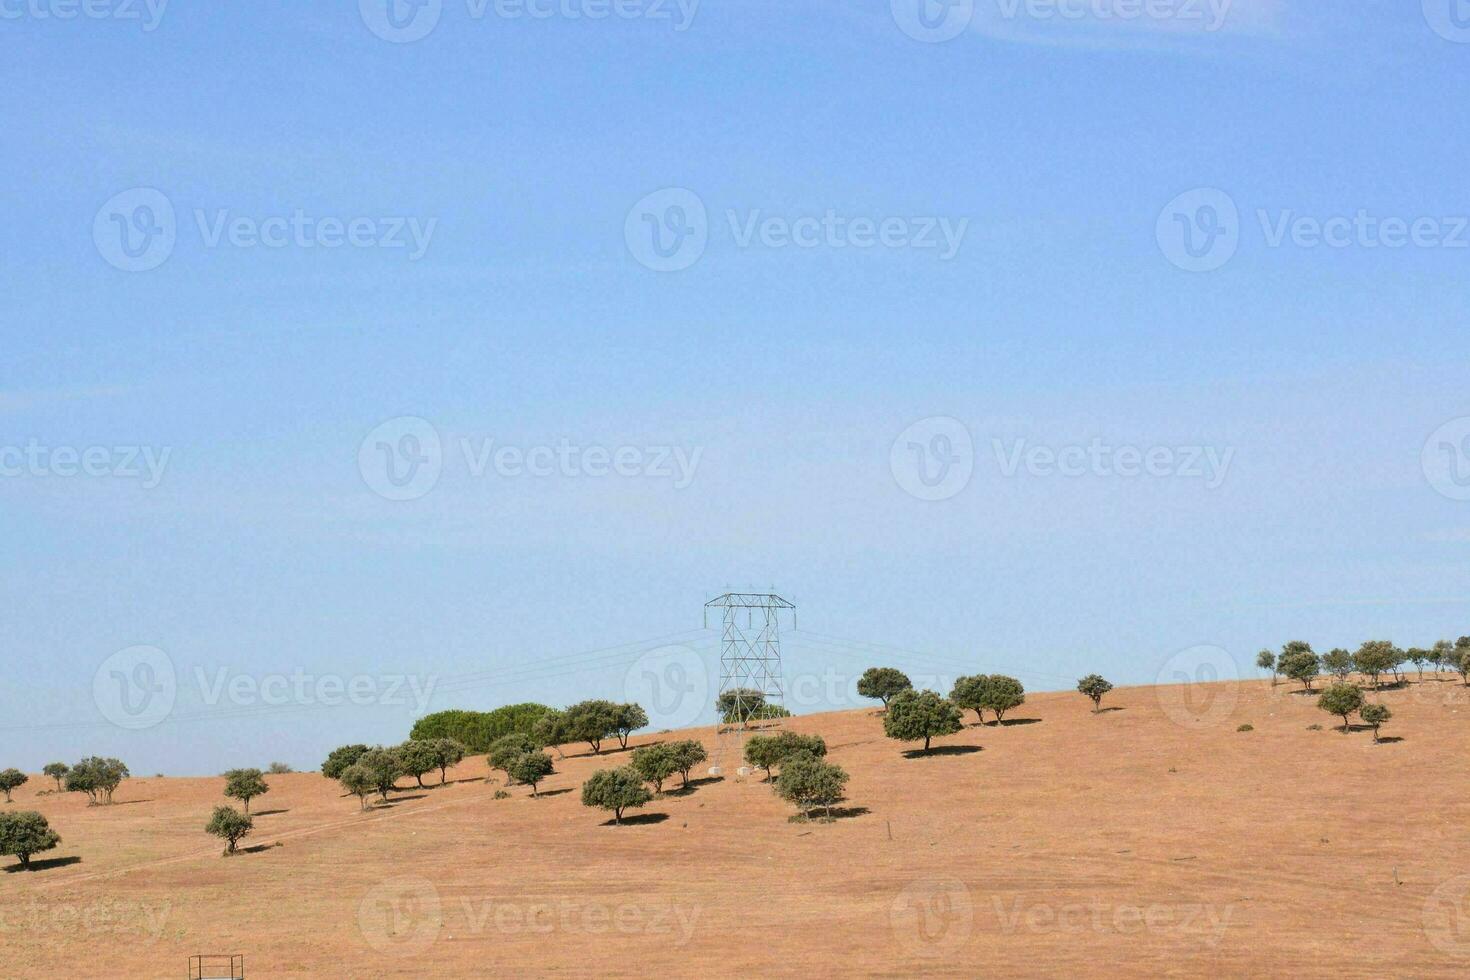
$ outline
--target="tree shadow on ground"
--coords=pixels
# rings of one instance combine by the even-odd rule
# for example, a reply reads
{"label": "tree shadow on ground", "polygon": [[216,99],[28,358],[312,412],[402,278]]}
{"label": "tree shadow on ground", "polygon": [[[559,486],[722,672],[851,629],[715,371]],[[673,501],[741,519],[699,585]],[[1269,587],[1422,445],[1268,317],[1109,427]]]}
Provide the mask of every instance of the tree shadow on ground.
{"label": "tree shadow on ground", "polygon": [[406,802],[421,800],[427,798],[427,794],[416,794],[418,793],[391,798],[389,801],[379,803],[377,807],[386,807],[390,808]]}
{"label": "tree shadow on ground", "polygon": [[558,788],[560,789],[542,790],[536,794],[536,798],[541,798],[557,796],[572,792],[572,788]]}
{"label": "tree shadow on ground", "polygon": [[707,776],[703,777],[690,779],[686,785],[682,785],[665,791],[664,795],[671,796],[686,796],[691,795],[700,788],[707,785],[724,781],[724,776]]}
{"label": "tree shadow on ground", "polygon": [[130,805],[153,802],[152,798],[146,799],[119,801],[115,801],[109,804],[100,804],[104,806],[121,806]]}
{"label": "tree shadow on ground", "polygon": [[1393,744],[1401,742],[1404,740],[1402,736],[1382,736],[1377,740],[1377,744]]}
{"label": "tree shadow on ground", "polygon": [[273,849],[281,845],[277,843],[267,843],[263,844],[259,844],[248,847],[239,847],[236,854],[254,854]]}
{"label": "tree shadow on ground", "polygon": [[905,758],[918,759],[933,757],[965,755],[983,751],[983,747],[972,745],[945,745],[943,746],[935,746],[928,750],[920,749],[908,750],[902,753]]}
{"label": "tree shadow on ground", "polygon": [[830,812],[832,820],[857,818],[871,813],[870,808],[863,806],[850,806],[848,807],[833,807]]}
{"label": "tree shadow on ground", "polygon": [[669,819],[669,815],[665,813],[649,813],[643,814],[625,815],[619,825],[615,819],[605,820],[601,826],[624,826],[649,825],[661,823]]}
{"label": "tree shadow on ground", "polygon": [[443,786],[451,786],[465,783],[488,782],[490,777],[486,776],[484,777],[467,777],[436,784],[435,789]]}
{"label": "tree shadow on ground", "polygon": [[1027,718],[1020,718],[1006,719],[1000,723],[1000,727],[1026,726],[1041,723],[1043,719],[1026,717]]}
{"label": "tree shadow on ground", "polygon": [[1127,710],[1121,706],[1107,706],[1109,707],[1104,707],[1095,712],[1097,714],[1102,714],[1122,711]]}
{"label": "tree shadow on ground", "polygon": [[59,858],[41,859],[33,859],[28,867],[17,864],[8,866],[3,869],[7,873],[15,873],[25,871],[41,871],[59,867],[68,867],[82,862],[81,856],[68,856]]}
{"label": "tree shadow on ground", "polygon": [[287,813],[291,812],[289,808],[280,808],[276,809],[255,812],[249,815],[251,816],[256,817],[263,817]]}

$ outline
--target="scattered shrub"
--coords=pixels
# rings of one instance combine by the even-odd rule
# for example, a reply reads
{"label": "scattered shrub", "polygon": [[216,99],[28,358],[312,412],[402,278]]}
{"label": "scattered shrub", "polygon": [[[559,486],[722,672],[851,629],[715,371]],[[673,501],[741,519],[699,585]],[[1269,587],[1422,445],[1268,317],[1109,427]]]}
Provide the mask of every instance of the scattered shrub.
{"label": "scattered shrub", "polygon": [[1094,713],[1098,713],[1100,709],[1100,703],[1103,697],[1113,689],[1113,685],[1099,674],[1091,674],[1080,679],[1077,685],[1077,690],[1091,699],[1094,705]]}
{"label": "scattered shrub", "polygon": [[521,754],[510,762],[507,771],[508,776],[531,787],[533,796],[538,796],[537,785],[547,776],[554,772],[553,761],[550,756],[539,750]]}
{"label": "scattered shrub", "polygon": [[288,764],[281,762],[271,762],[268,767],[267,773],[271,774],[280,775],[293,773],[294,769]]}
{"label": "scattered shrub", "polygon": [[890,738],[902,741],[923,741],[925,753],[929,751],[932,738],[945,736],[961,731],[963,727],[960,710],[954,704],[931,691],[918,692],[911,690],[902,692],[891,699],[883,720],[885,734]]}
{"label": "scattered shrub", "polygon": [[0,855],[11,855],[19,858],[22,867],[29,870],[31,855],[56,848],[61,840],[58,834],[50,828],[46,818],[34,810],[0,814]]}
{"label": "scattered shrub", "polygon": [[207,833],[225,840],[227,844],[226,855],[236,854],[238,841],[248,835],[253,828],[253,820],[248,816],[227,805],[216,806],[205,829]]}
{"label": "scattered shrub", "polygon": [[73,766],[65,778],[65,786],[67,790],[87,793],[93,805],[111,805],[116,788],[130,775],[126,765],[114,758],[94,757],[85,758]]}
{"label": "scattered shrub", "polygon": [[12,794],[14,790],[29,781],[29,777],[18,769],[10,768],[0,772],[0,792],[3,792],[7,803],[12,802]]}
{"label": "scattered shrub", "polygon": [[823,807],[829,817],[831,805],[841,800],[849,776],[842,768],[805,753],[801,753],[785,761],[775,790],[781,798],[797,806],[802,815],[819,806]]}
{"label": "scattered shrub", "polygon": [[326,761],[322,764],[321,771],[326,778],[336,780],[340,778],[345,770],[356,763],[370,748],[364,744],[355,744],[339,747],[331,752]]}
{"label": "scattered shrub", "polygon": [[1247,723],[1243,723],[1237,727],[1236,732],[1249,732],[1254,731],[1254,725]]}
{"label": "scattered shrub", "polygon": [[644,786],[641,776],[630,766],[609,770],[598,770],[582,786],[581,800],[584,806],[601,808],[613,812],[616,824],[621,824],[622,815],[626,809],[645,806],[653,797]]}
{"label": "scattered shrub", "polygon": [[1370,725],[1373,731],[1374,742],[1378,743],[1380,739],[1379,731],[1382,724],[1391,719],[1392,713],[1387,705],[1374,703],[1375,704],[1365,704],[1360,710],[1360,716],[1364,722]]}
{"label": "scattered shrub", "polygon": [[224,793],[227,797],[243,801],[247,816],[250,811],[250,800],[269,792],[269,787],[259,769],[248,768],[229,770],[223,774],[226,781]]}
{"label": "scattered shrub", "polygon": [[63,779],[71,769],[67,764],[59,762],[54,762],[44,766],[43,773],[55,780],[58,792],[63,791]]}
{"label": "scattered shrub", "polygon": [[668,743],[659,743],[635,749],[631,757],[631,765],[641,778],[653,785],[655,793],[661,793],[663,782],[679,771],[678,760]]}
{"label": "scattered shrub", "polygon": [[1320,709],[1343,718],[1343,732],[1347,733],[1349,729],[1348,717],[1363,707],[1364,701],[1361,689],[1355,685],[1344,683],[1334,683],[1317,697],[1317,705]]}
{"label": "scattered shrub", "polygon": [[912,684],[909,678],[896,668],[886,667],[876,667],[867,669],[859,680],[856,689],[858,694],[863,697],[881,700],[886,711],[892,698],[903,691],[912,689]]}

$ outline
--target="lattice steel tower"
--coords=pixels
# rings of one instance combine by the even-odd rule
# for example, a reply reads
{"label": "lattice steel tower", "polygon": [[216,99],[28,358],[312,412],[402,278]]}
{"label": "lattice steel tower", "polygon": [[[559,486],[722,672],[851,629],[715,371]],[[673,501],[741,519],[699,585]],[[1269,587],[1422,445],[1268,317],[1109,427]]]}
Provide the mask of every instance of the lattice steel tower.
{"label": "lattice steel tower", "polygon": [[794,625],[794,604],[775,594],[727,593],[705,604],[706,627],[710,608],[722,610],[719,699],[716,703],[729,700],[734,723],[726,725],[721,717],[721,736],[716,766],[741,763],[744,735],[753,723],[760,724],[761,718],[751,716],[761,704],[781,705],[784,698],[779,630],[781,611],[791,610]]}

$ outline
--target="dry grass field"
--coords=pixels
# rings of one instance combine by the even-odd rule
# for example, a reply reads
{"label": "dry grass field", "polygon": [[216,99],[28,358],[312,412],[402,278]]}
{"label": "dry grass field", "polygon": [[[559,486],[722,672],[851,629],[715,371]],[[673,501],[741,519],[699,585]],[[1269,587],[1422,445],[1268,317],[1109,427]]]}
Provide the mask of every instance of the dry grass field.
{"label": "dry grass field", "polygon": [[190,953],[244,953],[249,977],[916,975],[956,976],[1463,977],[1470,974],[1470,692],[1447,677],[1381,694],[1396,714],[1377,745],[1366,730],[1341,735],[1311,699],[1265,684],[1116,689],[1099,714],[1077,693],[1034,694],[1004,727],[970,725],[917,758],[884,736],[875,710],[793,718],[791,728],[825,735],[834,760],[852,773],[845,808],[833,823],[790,823],[791,810],[755,777],[708,781],[653,801],[626,827],[580,805],[578,786],[593,769],[625,760],[621,751],[562,760],[536,800],[521,786],[496,801],[483,756],[465,760],[442,788],[406,791],[370,814],[318,774],[271,776],[272,792],[259,799],[251,852],[227,860],[201,828],[221,795],[222,779],[135,778],[123,784],[114,807],[87,807],[83,795],[37,795],[50,781],[33,776],[11,807],[41,810],[65,840],[30,873],[0,874],[0,976],[185,977]]}

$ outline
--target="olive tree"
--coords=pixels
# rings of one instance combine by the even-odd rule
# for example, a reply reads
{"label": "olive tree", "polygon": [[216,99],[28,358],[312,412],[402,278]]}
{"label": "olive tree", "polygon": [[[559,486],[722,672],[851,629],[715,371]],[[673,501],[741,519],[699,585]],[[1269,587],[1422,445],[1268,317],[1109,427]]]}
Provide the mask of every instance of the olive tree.
{"label": "olive tree", "polygon": [[856,689],[858,694],[863,697],[881,700],[886,711],[892,698],[903,691],[912,690],[912,683],[904,673],[895,668],[887,667],[876,667],[867,669],[858,681]]}
{"label": "olive tree", "polygon": [[574,740],[570,733],[565,712],[553,711],[544,715],[533,724],[532,735],[540,745],[557,749],[558,757],[565,758],[562,746]]}
{"label": "olive tree", "polygon": [[358,797],[361,809],[365,811],[369,808],[367,798],[376,788],[373,775],[368,769],[361,765],[355,763],[339,773],[338,780],[344,789],[349,793]]}
{"label": "olive tree", "polygon": [[1437,676],[1450,661],[1453,651],[1453,646],[1447,639],[1436,642],[1428,651],[1427,658]]}
{"label": "olive tree", "polygon": [[622,748],[626,749],[630,733],[636,730],[645,727],[649,724],[649,719],[644,709],[636,703],[628,703],[615,706],[612,734],[616,735]]}
{"label": "olive tree", "polygon": [[800,753],[785,762],[775,789],[781,798],[797,806],[800,813],[804,816],[817,806],[823,807],[829,818],[831,805],[841,800],[844,788],[849,778],[848,773],[840,767],[806,753]]}
{"label": "olive tree", "polygon": [[987,675],[960,676],[953,685],[949,700],[959,708],[976,711],[978,722],[984,724],[984,693],[989,680]]}
{"label": "olive tree", "polygon": [[226,856],[236,854],[238,841],[248,835],[253,828],[253,820],[248,816],[227,805],[222,805],[215,808],[210,819],[205,828],[206,832],[227,841]]}
{"label": "olive tree", "polygon": [[1256,665],[1260,668],[1266,670],[1270,670],[1272,675],[1272,687],[1276,686],[1278,681],[1277,657],[1270,649],[1263,649],[1258,654],[1256,660]]}
{"label": "olive tree", "polygon": [[14,790],[29,781],[29,777],[18,769],[10,768],[0,772],[0,789],[4,794],[7,803],[12,802],[12,794]]}
{"label": "olive tree", "polygon": [[468,751],[466,746],[458,740],[450,737],[439,737],[431,740],[435,767],[441,772],[441,786],[447,782],[447,768],[456,765],[464,759]]}
{"label": "olive tree", "polygon": [[932,691],[909,691],[897,694],[890,702],[883,719],[885,736],[900,741],[923,741],[925,753],[930,751],[931,739],[957,733],[963,729],[960,708]]}
{"label": "olive tree", "polygon": [[223,774],[226,783],[224,793],[227,797],[243,801],[245,813],[249,815],[251,799],[268,793],[270,788],[259,768],[231,769]]}
{"label": "olive tree", "polygon": [[564,717],[570,741],[587,741],[594,755],[599,753],[602,740],[617,733],[618,725],[618,706],[606,700],[589,700],[565,708]]}
{"label": "olive tree", "polygon": [[396,751],[402,764],[404,773],[415,778],[418,788],[423,789],[423,776],[437,768],[439,764],[439,757],[432,740],[409,740],[397,747]]}
{"label": "olive tree", "polygon": [[1320,658],[1310,650],[1295,652],[1289,655],[1284,654],[1279,663],[1282,672],[1286,677],[1303,683],[1305,691],[1311,691],[1313,681],[1320,672]]}
{"label": "olive tree", "polygon": [[690,774],[694,767],[708,760],[708,755],[703,745],[695,740],[681,740],[669,744],[677,772],[681,774],[681,786],[687,788],[689,782]]}
{"label": "olive tree", "polygon": [[377,792],[382,800],[386,801],[390,792],[394,790],[397,779],[405,773],[402,760],[396,750],[379,746],[371,749],[362,755],[354,765],[360,767],[367,772],[373,789]]}
{"label": "olive tree", "polygon": [[744,758],[747,764],[763,769],[769,783],[772,778],[772,770],[794,756],[804,753],[815,758],[825,757],[827,750],[826,741],[817,735],[806,735],[789,731],[784,731],[774,736],[752,736],[747,742]]}
{"label": "olive tree", "polygon": [[58,792],[62,791],[64,778],[71,769],[67,764],[59,762],[54,762],[44,766],[43,773],[47,776],[55,780]]}
{"label": "olive tree", "polygon": [[1409,661],[1413,663],[1417,670],[1419,681],[1423,681],[1424,667],[1429,659],[1429,651],[1422,648],[1412,647],[1405,651],[1405,655]]}
{"label": "olive tree", "polygon": [[537,787],[540,781],[554,772],[553,761],[550,756],[539,750],[523,753],[511,761],[507,769],[507,774],[516,781],[531,786],[533,797],[538,795]]}
{"label": "olive tree", "polygon": [[362,755],[369,751],[369,746],[362,744],[353,744],[340,747],[331,752],[321,768],[322,775],[329,779],[337,780],[348,767],[356,763]]}
{"label": "olive tree", "polygon": [[1352,654],[1344,648],[1336,648],[1321,656],[1321,666],[1340,681],[1345,681],[1355,669],[1355,660]]}
{"label": "olive tree", "polygon": [[1025,703],[1024,685],[1015,678],[998,674],[989,675],[982,691],[982,705],[996,715],[997,724],[1002,724],[1006,712]]}
{"label": "olive tree", "polygon": [[733,688],[719,693],[716,702],[716,709],[722,724],[742,725],[765,716],[768,707],[765,694],[759,690],[747,688]]}
{"label": "olive tree", "polygon": [[1370,703],[1363,706],[1359,713],[1363,721],[1372,727],[1375,744],[1380,741],[1379,732],[1381,725],[1392,717],[1392,712],[1386,704]]}
{"label": "olive tree", "polygon": [[1091,674],[1079,679],[1076,689],[1093,701],[1095,714],[1100,711],[1100,703],[1103,697],[1113,689],[1113,685],[1099,674]]}
{"label": "olive tree", "polygon": [[678,759],[668,743],[660,743],[635,749],[631,757],[631,765],[641,778],[653,785],[655,793],[662,793],[663,782],[679,771]]}
{"label": "olive tree", "polygon": [[0,814],[0,854],[18,857],[22,868],[29,869],[31,855],[53,849],[60,843],[61,839],[57,833],[51,829],[45,817],[37,811],[20,811]]}
{"label": "olive tree", "polygon": [[614,813],[615,824],[621,824],[622,815],[626,809],[644,806],[652,799],[652,794],[644,787],[642,777],[630,765],[616,769],[595,771],[582,786],[581,801],[584,806],[600,808]]}
{"label": "olive tree", "polygon": [[1374,688],[1378,689],[1381,675],[1394,669],[1401,660],[1401,654],[1390,641],[1376,640],[1363,643],[1354,656],[1357,670],[1370,679]]}
{"label": "olive tree", "polygon": [[130,774],[126,765],[119,760],[94,756],[85,758],[73,766],[65,778],[65,786],[68,791],[85,792],[93,805],[110,805],[113,801],[113,795],[124,779],[128,778]]}
{"label": "olive tree", "polygon": [[1463,636],[1458,638],[1451,655],[1450,664],[1461,676],[1464,683],[1470,687],[1470,636]]}
{"label": "olive tree", "polygon": [[1334,683],[1318,696],[1317,705],[1320,709],[1343,718],[1343,734],[1349,731],[1349,716],[1358,711],[1365,705],[1362,690],[1355,685],[1344,683]]}
{"label": "olive tree", "polygon": [[487,764],[493,769],[504,771],[509,781],[514,779],[510,772],[510,765],[522,755],[540,749],[533,738],[522,733],[510,733],[493,742],[487,755]]}

